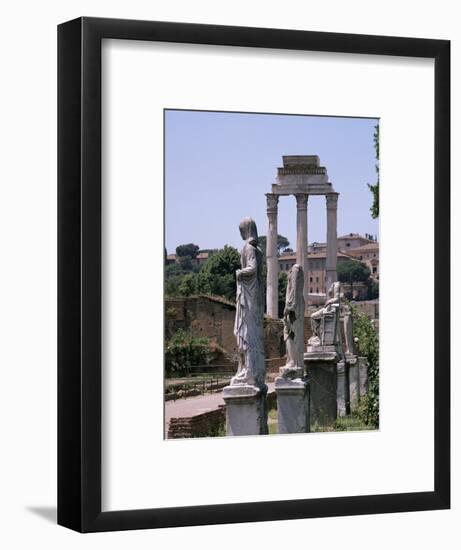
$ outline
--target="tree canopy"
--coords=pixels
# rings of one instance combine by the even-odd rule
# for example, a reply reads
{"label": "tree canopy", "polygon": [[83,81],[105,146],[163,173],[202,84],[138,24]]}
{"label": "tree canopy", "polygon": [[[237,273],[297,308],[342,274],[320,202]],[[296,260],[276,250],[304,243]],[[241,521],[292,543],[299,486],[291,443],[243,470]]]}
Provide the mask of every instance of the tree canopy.
{"label": "tree canopy", "polygon": [[375,127],[375,131],[373,135],[376,161],[377,161],[375,166],[377,174],[377,180],[376,184],[367,184],[372,194],[372,205],[370,208],[371,216],[375,219],[379,217],[379,122]]}
{"label": "tree canopy", "polygon": [[[281,252],[286,250],[290,245],[289,241],[285,236],[278,234],[277,243],[277,253],[280,254]],[[265,235],[261,235],[258,239],[259,245],[264,254],[265,255],[266,255],[267,243],[267,238]]]}
{"label": "tree canopy", "polygon": [[195,258],[197,255],[200,249],[198,245],[191,243],[187,243],[189,244],[184,244],[176,246],[176,255],[179,257],[184,257],[188,256],[191,258]]}
{"label": "tree canopy", "polygon": [[337,270],[338,280],[343,283],[358,282],[366,282],[370,277],[370,270],[367,266],[360,262],[352,260],[346,260],[343,262],[338,263]]}

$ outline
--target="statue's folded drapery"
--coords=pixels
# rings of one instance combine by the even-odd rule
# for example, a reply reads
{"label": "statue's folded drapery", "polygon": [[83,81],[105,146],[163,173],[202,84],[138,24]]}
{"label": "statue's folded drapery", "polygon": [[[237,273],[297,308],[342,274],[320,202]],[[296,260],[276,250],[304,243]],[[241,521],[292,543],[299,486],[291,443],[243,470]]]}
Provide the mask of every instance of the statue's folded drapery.
{"label": "statue's folded drapery", "polygon": [[234,328],[239,356],[239,366],[237,374],[232,380],[231,384],[250,384],[260,387],[264,386],[265,372],[264,335],[263,329],[264,303],[262,272],[262,253],[257,244],[257,237],[256,226],[253,220],[245,218],[240,225],[242,237],[246,241],[241,253],[241,261],[242,269],[237,271],[237,281],[236,314]]}

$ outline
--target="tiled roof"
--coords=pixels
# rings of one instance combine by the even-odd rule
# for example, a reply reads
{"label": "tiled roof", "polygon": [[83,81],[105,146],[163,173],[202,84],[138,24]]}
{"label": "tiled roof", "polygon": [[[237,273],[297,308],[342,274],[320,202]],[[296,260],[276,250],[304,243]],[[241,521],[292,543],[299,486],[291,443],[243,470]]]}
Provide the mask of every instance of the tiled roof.
{"label": "tiled roof", "polygon": [[370,242],[370,243],[354,248],[349,251],[350,254],[354,254],[358,252],[363,252],[375,250],[379,250],[379,243],[377,242]]}

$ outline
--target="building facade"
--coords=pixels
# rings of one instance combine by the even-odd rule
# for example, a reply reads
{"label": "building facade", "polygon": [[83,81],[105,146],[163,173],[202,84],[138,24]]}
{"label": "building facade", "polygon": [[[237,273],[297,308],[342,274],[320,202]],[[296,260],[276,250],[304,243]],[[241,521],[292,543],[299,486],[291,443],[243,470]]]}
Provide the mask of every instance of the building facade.
{"label": "building facade", "polygon": [[[356,260],[365,264],[370,270],[371,275],[373,279],[379,280],[379,242],[373,239],[369,235],[365,237],[356,233],[352,233],[338,237],[338,241],[337,264],[347,260]],[[326,243],[313,242],[308,247],[308,273],[307,278],[309,294],[313,295],[326,293],[326,258],[327,250]],[[296,253],[281,254],[278,259],[280,271],[288,272],[296,262]],[[353,294],[360,294],[357,282],[357,291]]]}

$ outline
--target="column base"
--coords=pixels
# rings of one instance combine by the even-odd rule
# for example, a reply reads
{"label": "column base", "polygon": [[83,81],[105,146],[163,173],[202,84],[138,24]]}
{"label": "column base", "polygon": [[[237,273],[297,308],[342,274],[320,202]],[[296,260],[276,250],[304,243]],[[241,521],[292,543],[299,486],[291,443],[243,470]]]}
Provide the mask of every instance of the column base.
{"label": "column base", "polygon": [[226,404],[226,432],[228,436],[259,435],[263,435],[268,433],[267,418],[267,405],[266,401],[267,391],[267,386],[260,388],[250,385],[233,385],[227,386],[223,389],[223,397]]}
{"label": "column base", "polygon": [[305,380],[300,378],[290,379],[279,377],[275,379],[275,387],[277,398],[278,430],[279,434],[298,433],[305,433],[310,431],[309,406],[309,383]]}

